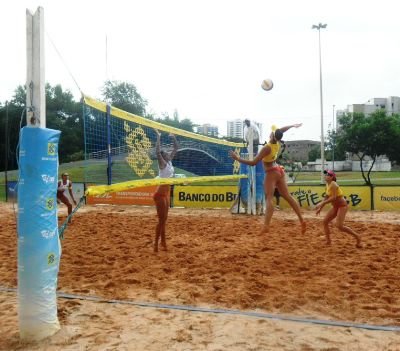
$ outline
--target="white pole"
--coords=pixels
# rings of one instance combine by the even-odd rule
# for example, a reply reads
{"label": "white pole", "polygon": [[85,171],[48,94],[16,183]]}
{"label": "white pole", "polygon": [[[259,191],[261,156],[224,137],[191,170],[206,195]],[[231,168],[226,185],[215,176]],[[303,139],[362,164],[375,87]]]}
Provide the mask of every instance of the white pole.
{"label": "white pole", "polygon": [[318,25],[314,25],[313,24],[312,29],[317,29],[318,31],[319,45],[319,55],[320,77],[320,97],[321,119],[321,184],[325,183],[324,182],[324,173],[323,175],[325,159],[324,150],[324,137],[323,116],[323,95],[322,90],[323,92],[322,85],[322,69],[321,48],[321,40],[320,33],[321,29],[327,28],[327,24],[325,24],[319,23]]}
{"label": "white pole", "polygon": [[29,342],[41,340],[55,334],[60,328],[57,313],[57,298],[56,294],[58,269],[61,253],[58,235],[56,197],[58,165],[58,146],[60,131],[46,129],[46,116],[44,66],[44,10],[40,6],[34,14],[26,10],[27,59],[26,101],[27,125],[20,132],[18,200],[18,308],[19,332],[21,340]]}
{"label": "white pole", "polygon": [[321,49],[320,28],[318,31],[319,37],[319,53],[320,73],[320,98],[321,118],[321,184],[325,183],[324,182],[324,163],[325,159],[324,150],[324,136],[323,115],[323,99],[322,78],[322,70]]}
{"label": "white pole", "polygon": [[44,69],[45,65],[44,60],[44,9],[39,6],[34,15],[30,10],[26,9],[26,31],[27,35],[26,39],[27,47],[27,69],[26,92],[26,106],[27,126],[36,127],[46,128],[46,114],[45,91],[45,73]]}

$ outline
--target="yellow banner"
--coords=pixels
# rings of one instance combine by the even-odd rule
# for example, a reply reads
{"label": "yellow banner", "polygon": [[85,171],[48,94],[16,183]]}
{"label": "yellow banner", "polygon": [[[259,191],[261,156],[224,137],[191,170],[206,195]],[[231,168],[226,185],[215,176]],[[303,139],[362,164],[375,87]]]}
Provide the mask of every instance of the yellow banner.
{"label": "yellow banner", "polygon": [[[305,186],[301,185],[297,186],[293,185],[289,185],[289,191],[291,194],[299,204],[301,208],[313,209],[316,205],[324,199],[325,193],[325,186]],[[341,188],[349,205],[349,209],[362,210],[371,210],[371,197],[370,188],[365,186],[342,186]],[[289,204],[281,197],[281,208],[290,208]]]}
{"label": "yellow banner", "polygon": [[247,178],[247,175],[240,175],[214,176],[189,177],[185,178],[159,178],[143,179],[124,182],[109,185],[89,186],[85,194],[93,196],[122,191],[129,189],[140,187],[158,185],[174,185],[195,183],[227,181],[230,180],[238,180],[242,178]]}
{"label": "yellow banner", "polygon": [[237,195],[237,186],[175,186],[173,194],[174,198],[174,207],[183,207],[206,208],[230,208]]}
{"label": "yellow banner", "polygon": [[378,186],[374,188],[374,206],[376,210],[385,210],[383,211],[392,210],[400,210],[400,186]]}

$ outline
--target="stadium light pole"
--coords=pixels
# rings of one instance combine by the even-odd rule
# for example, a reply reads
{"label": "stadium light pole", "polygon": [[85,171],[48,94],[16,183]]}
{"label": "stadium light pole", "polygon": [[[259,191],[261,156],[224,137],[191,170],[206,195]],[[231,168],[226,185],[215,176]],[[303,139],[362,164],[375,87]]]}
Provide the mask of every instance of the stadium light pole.
{"label": "stadium light pole", "polygon": [[323,92],[322,85],[322,72],[321,51],[321,40],[320,33],[321,29],[325,29],[328,25],[326,24],[319,23],[318,25],[312,25],[312,29],[317,29],[318,31],[319,45],[319,55],[320,77],[320,97],[321,119],[321,183],[324,183],[324,173],[323,175],[324,167],[324,162],[325,158],[324,151],[324,138],[323,117],[323,95],[322,90]]}

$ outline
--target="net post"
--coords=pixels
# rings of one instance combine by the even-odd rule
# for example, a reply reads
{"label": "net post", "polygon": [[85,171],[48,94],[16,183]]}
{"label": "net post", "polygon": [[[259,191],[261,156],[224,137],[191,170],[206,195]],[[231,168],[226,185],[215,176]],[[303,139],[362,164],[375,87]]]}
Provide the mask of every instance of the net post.
{"label": "net post", "polygon": [[26,13],[26,40],[27,62],[26,96],[26,109],[27,125],[33,127],[37,127],[46,128],[46,111],[45,88],[45,73],[44,69],[45,65],[44,38],[44,9],[39,6],[34,15],[27,8]]}
{"label": "net post", "polygon": [[46,129],[45,79],[44,74],[44,10],[39,6],[35,14],[26,9],[26,49],[27,53],[26,108],[27,127],[23,128],[20,133],[18,196],[18,312],[19,334],[22,341],[39,341],[56,333],[60,328],[57,313],[57,277],[61,253],[58,235],[56,198],[58,167],[58,145],[60,132],[56,130]]}
{"label": "net post", "polygon": [[112,165],[111,144],[111,108],[109,104],[107,104],[106,109],[107,130],[107,157],[108,161],[107,172],[107,184],[110,185],[112,184]]}

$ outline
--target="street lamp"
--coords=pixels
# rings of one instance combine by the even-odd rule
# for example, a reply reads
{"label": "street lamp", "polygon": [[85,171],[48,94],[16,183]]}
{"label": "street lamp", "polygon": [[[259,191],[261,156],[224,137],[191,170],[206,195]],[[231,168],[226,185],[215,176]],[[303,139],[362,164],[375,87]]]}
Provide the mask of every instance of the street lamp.
{"label": "street lamp", "polygon": [[320,74],[320,96],[321,118],[321,183],[324,183],[324,173],[323,175],[324,167],[324,161],[325,157],[324,152],[324,138],[323,117],[323,104],[322,83],[322,73],[321,52],[321,47],[320,30],[326,28],[328,24],[324,24],[320,23],[318,25],[314,25],[313,24],[312,29],[317,29],[318,31],[319,43],[319,52]]}

